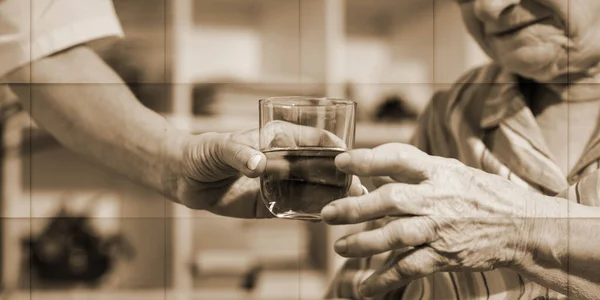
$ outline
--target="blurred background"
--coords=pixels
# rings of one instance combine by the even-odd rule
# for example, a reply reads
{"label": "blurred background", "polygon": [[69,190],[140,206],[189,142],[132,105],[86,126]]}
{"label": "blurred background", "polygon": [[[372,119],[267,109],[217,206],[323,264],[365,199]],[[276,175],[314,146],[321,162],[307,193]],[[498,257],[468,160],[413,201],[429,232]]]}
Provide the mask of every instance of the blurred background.
{"label": "blurred background", "polygon": [[[180,128],[194,132],[226,132],[258,126],[258,99],[270,96],[301,95],[344,97],[358,102],[357,147],[372,147],[389,142],[405,142],[411,136],[416,120],[435,91],[446,88],[468,69],[486,62],[487,58],[464,30],[458,6],[450,0],[113,0],[127,37],[121,40],[94,45],[102,56],[123,78],[144,105],[162,114]],[[161,195],[142,189],[124,178],[84,160],[65,149],[41,130],[16,106],[5,106],[2,111],[2,180],[1,191],[2,239],[0,243],[2,292],[11,299],[320,299],[343,260],[333,252],[332,244],[339,237],[357,229],[291,221],[226,219],[174,205]]]}

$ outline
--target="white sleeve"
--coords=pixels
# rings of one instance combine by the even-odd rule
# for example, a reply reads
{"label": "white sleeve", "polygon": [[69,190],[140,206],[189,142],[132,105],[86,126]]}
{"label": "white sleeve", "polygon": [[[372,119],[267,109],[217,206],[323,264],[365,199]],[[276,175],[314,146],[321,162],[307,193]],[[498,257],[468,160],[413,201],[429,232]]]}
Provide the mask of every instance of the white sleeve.
{"label": "white sleeve", "polygon": [[76,45],[107,37],[123,37],[123,31],[115,11],[111,0],[0,0],[0,77],[17,68],[36,60]]}

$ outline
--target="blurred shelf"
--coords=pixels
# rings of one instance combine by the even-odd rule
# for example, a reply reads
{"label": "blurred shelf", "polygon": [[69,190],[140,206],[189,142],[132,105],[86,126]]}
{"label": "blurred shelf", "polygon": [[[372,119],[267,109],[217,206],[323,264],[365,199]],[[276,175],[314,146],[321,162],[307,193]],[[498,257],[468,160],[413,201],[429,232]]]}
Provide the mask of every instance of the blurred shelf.
{"label": "blurred shelf", "polygon": [[[416,122],[407,121],[400,123],[388,123],[358,122],[356,129],[356,147],[365,148],[371,148],[385,143],[398,142],[403,143],[408,142],[416,127]],[[209,132],[215,132],[224,133],[253,128],[258,128],[258,122],[256,119],[239,116],[216,116],[212,117],[199,117],[182,119],[173,117],[167,118],[178,124],[184,123],[188,124],[191,132],[197,134]],[[50,135],[38,127],[32,121],[31,126],[23,128],[26,132],[23,137],[23,146],[21,149],[21,154],[28,154],[33,152],[60,146],[60,144]]]}
{"label": "blurred shelf", "polygon": [[[407,122],[394,123],[358,122],[356,126],[356,147],[374,147],[383,144],[393,142],[399,142],[404,143],[409,141],[417,125],[415,121],[405,121]],[[258,128],[258,121],[253,118],[246,118],[242,116],[217,116],[215,117],[198,117],[187,120],[192,132],[197,134],[205,132],[231,132],[245,129]]]}

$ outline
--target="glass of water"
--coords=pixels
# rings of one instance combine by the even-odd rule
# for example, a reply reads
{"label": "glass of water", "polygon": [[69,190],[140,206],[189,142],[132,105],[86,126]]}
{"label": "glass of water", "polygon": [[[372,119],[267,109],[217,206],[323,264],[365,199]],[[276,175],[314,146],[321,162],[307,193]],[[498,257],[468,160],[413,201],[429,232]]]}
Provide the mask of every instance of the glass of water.
{"label": "glass of water", "polygon": [[262,198],[269,211],[279,218],[300,220],[321,221],[320,213],[323,207],[332,201],[346,196],[350,187],[352,176],[339,171],[335,166],[334,160],[337,155],[353,148],[355,136],[356,116],[356,103],[345,99],[298,97],[274,97],[260,100],[259,108],[260,122],[260,149],[267,158],[266,170],[260,178]]}

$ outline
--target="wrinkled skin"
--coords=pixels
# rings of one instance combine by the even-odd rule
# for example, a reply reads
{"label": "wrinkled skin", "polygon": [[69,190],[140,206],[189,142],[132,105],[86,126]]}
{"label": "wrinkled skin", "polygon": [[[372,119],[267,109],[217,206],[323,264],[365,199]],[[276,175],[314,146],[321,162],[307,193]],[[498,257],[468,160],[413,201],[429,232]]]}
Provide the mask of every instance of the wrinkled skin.
{"label": "wrinkled skin", "polygon": [[[565,82],[567,72],[571,76],[570,81],[575,77],[585,77],[591,72],[596,73],[600,57],[600,1],[592,0],[455,0],[460,6],[464,22],[469,32],[486,53],[495,61],[512,72],[539,82]],[[523,26],[532,22],[535,24]]]}
{"label": "wrinkled skin", "polygon": [[517,187],[504,178],[465,166],[456,160],[430,156],[412,146],[403,144],[386,144],[373,149],[357,149],[338,156],[335,161],[339,169],[350,174],[371,177],[377,189],[370,194],[336,200],[323,209],[322,216],[327,223],[336,225],[347,224],[357,224],[375,219],[387,218],[384,226],[372,230],[349,235],[335,242],[335,250],[341,255],[347,257],[364,257],[395,250],[395,259],[388,265],[376,272],[361,284],[361,294],[371,296],[403,286],[411,281],[437,272],[450,271],[484,271],[506,266],[519,264],[527,252],[533,224],[527,221],[535,210],[535,197],[539,195]]}

